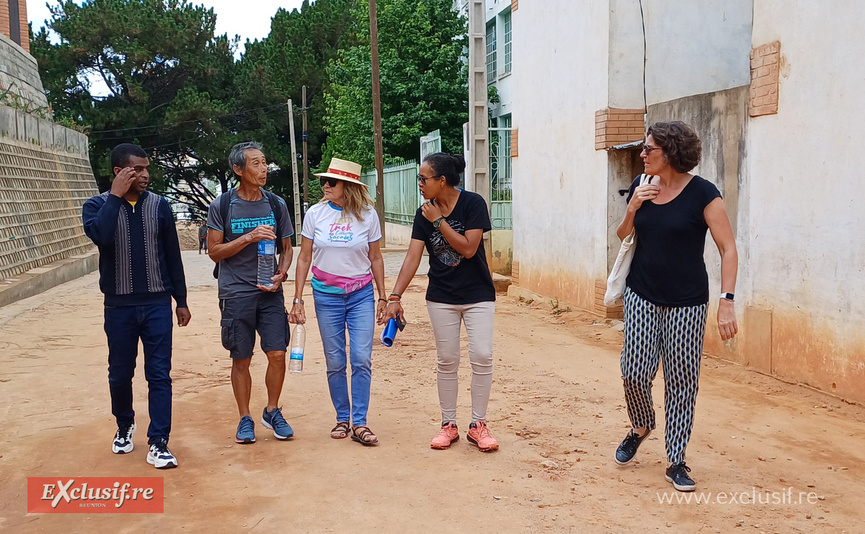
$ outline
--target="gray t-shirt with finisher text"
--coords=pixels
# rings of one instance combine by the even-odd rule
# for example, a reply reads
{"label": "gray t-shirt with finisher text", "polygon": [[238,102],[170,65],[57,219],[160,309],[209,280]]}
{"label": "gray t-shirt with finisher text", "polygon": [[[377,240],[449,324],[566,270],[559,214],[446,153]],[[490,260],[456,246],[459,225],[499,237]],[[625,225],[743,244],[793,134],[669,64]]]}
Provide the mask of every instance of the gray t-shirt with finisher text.
{"label": "gray t-shirt with finisher text", "polygon": [[[226,242],[236,239],[262,225],[276,227],[276,221],[269,200],[263,195],[259,201],[247,201],[238,197],[237,192],[233,189],[226,193],[231,195],[227,218],[231,234],[225,231],[225,222],[220,211],[221,195],[217,196],[208,209],[207,226],[223,233]],[[261,291],[256,285],[258,260],[257,253],[257,243],[251,243],[235,255],[220,261],[218,288],[219,299],[231,298]],[[279,197],[282,227],[278,238],[287,238],[293,235],[294,231],[285,201]]]}

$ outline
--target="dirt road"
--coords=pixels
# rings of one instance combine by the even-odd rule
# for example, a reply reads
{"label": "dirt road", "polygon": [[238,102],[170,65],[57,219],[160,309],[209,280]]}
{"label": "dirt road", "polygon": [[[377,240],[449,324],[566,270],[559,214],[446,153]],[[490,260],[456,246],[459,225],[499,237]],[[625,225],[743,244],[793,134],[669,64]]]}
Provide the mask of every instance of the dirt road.
{"label": "dirt road", "polygon": [[[0,532],[230,532],[702,532],[865,532],[865,409],[716,360],[705,360],[688,462],[698,486],[689,504],[665,482],[662,426],[643,445],[634,465],[622,468],[613,463],[613,452],[628,429],[617,359],[622,333],[588,315],[502,296],[497,303],[494,383],[488,423],[502,446],[497,453],[481,454],[463,438],[469,423],[469,362],[462,362],[459,419],[463,439],[445,452],[428,448],[440,420],[436,391],[434,346],[423,300],[424,277],[418,277],[404,299],[410,323],[392,348],[375,346],[370,424],[382,443],[367,449],[354,442],[328,438],[336,418],[328,395],[317,328],[308,338],[304,373],[287,375],[281,404],[297,436],[289,442],[277,442],[257,424],[258,443],[238,446],[233,439],[237,418],[229,377],[230,361],[220,342],[216,294],[207,257],[184,252],[193,318],[189,327],[175,330],[173,448],[181,467],[159,472],[146,463],[146,387],[140,362],[135,382],[138,432],[132,454],[112,455],[109,446],[115,429],[109,403],[101,301],[95,273],[0,310]],[[26,514],[26,477],[162,476],[165,484],[165,514]],[[265,360],[259,351],[253,358],[253,406],[262,407]],[[654,392],[661,422],[663,389],[660,374]],[[394,275],[402,256],[388,253],[388,275]]]}

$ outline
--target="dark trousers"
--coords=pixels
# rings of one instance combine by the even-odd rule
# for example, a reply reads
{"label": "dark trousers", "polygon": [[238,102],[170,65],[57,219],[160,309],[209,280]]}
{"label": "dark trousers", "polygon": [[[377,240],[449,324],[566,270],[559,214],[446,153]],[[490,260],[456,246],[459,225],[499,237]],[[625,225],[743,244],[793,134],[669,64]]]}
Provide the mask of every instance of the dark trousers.
{"label": "dark trousers", "polygon": [[172,342],[172,311],[170,302],[166,304],[156,304],[141,306],[105,306],[105,321],[104,325],[109,347],[108,372],[112,411],[119,426],[133,423],[134,419],[132,381],[135,370],[139,338],[144,350],[144,369],[149,391],[148,395],[150,422],[147,435],[151,444],[158,439],[168,439],[171,427],[172,389],[170,374]]}
{"label": "dark trousers", "polygon": [[656,426],[654,406],[652,396],[652,383],[662,361],[664,372],[664,388],[666,425],[665,436],[667,457],[671,464],[685,461],[685,450],[691,436],[699,378],[708,304],[688,307],[665,307],[656,305],[639,297],[627,287],[624,296],[624,343],[621,358],[621,367],[628,413],[634,428],[647,428],[652,431]]}

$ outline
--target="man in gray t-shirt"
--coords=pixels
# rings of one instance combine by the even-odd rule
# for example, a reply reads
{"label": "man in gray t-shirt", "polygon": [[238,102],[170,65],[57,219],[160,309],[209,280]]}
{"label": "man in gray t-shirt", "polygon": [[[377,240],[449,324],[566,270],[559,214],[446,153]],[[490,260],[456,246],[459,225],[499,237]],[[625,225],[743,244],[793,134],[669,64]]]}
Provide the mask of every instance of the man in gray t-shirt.
{"label": "man in gray t-shirt", "polygon": [[[265,380],[268,398],[261,420],[263,426],[272,430],[276,438],[283,440],[293,436],[293,431],[284,418],[278,404],[285,376],[285,359],[289,338],[289,327],[281,285],[286,279],[292,256],[291,237],[294,233],[285,201],[262,189],[267,179],[267,163],[259,143],[241,143],[233,147],[228,161],[240,182],[238,188],[217,197],[209,207],[207,222],[209,257],[220,264],[218,282],[221,314],[221,334],[223,346],[229,351],[232,359],[231,379],[240,417],[236,438],[237,443],[255,443],[254,422],[250,414],[252,380],[249,369],[257,331],[261,339],[260,346],[267,356],[268,364]],[[257,285],[258,242],[281,239],[282,250],[271,288]],[[223,213],[222,195],[229,195],[228,209]],[[273,210],[274,205],[280,211],[279,217]],[[267,195],[275,196],[274,203]]]}

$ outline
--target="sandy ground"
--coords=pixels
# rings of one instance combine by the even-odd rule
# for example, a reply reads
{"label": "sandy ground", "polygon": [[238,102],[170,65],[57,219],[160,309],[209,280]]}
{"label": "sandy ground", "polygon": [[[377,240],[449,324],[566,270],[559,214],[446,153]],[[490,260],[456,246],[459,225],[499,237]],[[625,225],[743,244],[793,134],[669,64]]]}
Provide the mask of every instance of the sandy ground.
{"label": "sandy ground", "polygon": [[[618,468],[611,456],[628,429],[617,360],[622,333],[589,315],[501,296],[497,304],[494,383],[488,423],[502,446],[498,453],[480,453],[463,439],[469,423],[468,361],[462,363],[459,420],[463,438],[447,451],[433,451],[428,447],[441,419],[436,395],[434,346],[423,300],[424,277],[418,277],[405,298],[409,325],[391,349],[376,345],[369,424],[382,440],[377,448],[365,448],[354,442],[328,438],[336,418],[328,395],[317,328],[308,336],[305,369],[286,378],[282,404],[297,437],[287,442],[276,441],[257,423],[258,443],[242,447],[232,440],[238,418],[229,379],[230,362],[220,343],[216,294],[207,257],[184,252],[193,318],[190,327],[175,329],[173,451],[180,461],[179,469],[159,472],[146,463],[146,388],[142,375],[135,378],[138,432],[132,454],[112,455],[109,447],[115,428],[109,404],[101,301],[95,273],[0,310],[0,430],[0,532],[140,532],[158,529],[168,532],[429,532],[863,532],[865,516],[865,409],[795,385],[789,385],[732,364],[710,359],[704,362],[695,429],[687,457],[703,503],[677,503],[676,493],[665,480],[662,426],[643,445],[634,465]],[[163,476],[165,487],[165,514],[26,514],[26,481],[29,476]],[[253,407],[264,406],[264,357],[259,351],[253,358]],[[396,274],[402,254],[387,253],[388,276]],[[655,389],[660,422],[663,391],[660,374]],[[813,493],[812,502],[798,502],[798,493]],[[777,502],[790,490],[797,503]]]}

